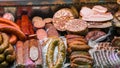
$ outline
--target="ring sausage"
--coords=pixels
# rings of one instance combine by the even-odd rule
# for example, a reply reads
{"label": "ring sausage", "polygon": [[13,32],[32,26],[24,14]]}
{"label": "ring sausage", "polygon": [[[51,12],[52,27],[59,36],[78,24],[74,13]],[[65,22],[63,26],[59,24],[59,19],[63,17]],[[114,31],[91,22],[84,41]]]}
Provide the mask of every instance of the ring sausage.
{"label": "ring sausage", "polygon": [[[61,68],[62,66],[63,61],[64,63],[65,56],[66,52],[65,54],[66,50],[65,52],[65,46],[63,42],[60,38],[54,38],[50,44],[49,44],[47,52],[46,59],[48,67],[49,68]],[[58,53],[57,60],[54,65],[53,60],[53,58],[54,50],[57,45],[58,47]]]}

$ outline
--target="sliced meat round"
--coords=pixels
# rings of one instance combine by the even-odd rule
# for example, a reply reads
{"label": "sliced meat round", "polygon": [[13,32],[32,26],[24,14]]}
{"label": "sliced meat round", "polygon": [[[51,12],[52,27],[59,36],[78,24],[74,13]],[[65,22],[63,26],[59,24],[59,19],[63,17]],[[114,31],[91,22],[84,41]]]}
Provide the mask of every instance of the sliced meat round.
{"label": "sliced meat round", "polygon": [[43,21],[46,23],[51,23],[53,19],[51,18],[45,18]]}
{"label": "sliced meat round", "polygon": [[88,26],[87,24],[88,23],[84,21],[79,19],[72,19],[74,20],[70,20],[65,24],[65,28],[67,31],[74,32],[82,32],[86,30]]}
{"label": "sliced meat round", "polygon": [[54,14],[53,19],[53,23],[56,29],[60,31],[65,31],[66,30],[65,27],[65,23],[72,19],[74,19],[74,16],[76,15],[74,15],[72,10],[68,8],[64,8],[59,10]]}
{"label": "sliced meat round", "polygon": [[43,29],[39,29],[36,31],[37,37],[39,40],[43,40],[43,39],[47,38],[47,34],[45,30]]}
{"label": "sliced meat round", "polygon": [[35,21],[34,23],[34,27],[37,28],[43,28],[45,26],[45,22],[40,20],[41,21]]}

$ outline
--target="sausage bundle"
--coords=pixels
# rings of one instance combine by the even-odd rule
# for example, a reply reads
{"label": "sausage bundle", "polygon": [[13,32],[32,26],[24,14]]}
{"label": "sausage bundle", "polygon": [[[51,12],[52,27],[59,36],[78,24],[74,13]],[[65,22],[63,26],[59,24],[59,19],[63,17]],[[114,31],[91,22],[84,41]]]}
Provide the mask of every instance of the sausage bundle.
{"label": "sausage bundle", "polygon": [[92,66],[91,66],[93,62],[92,59],[87,51],[91,48],[88,46],[86,41],[83,36],[75,35],[71,35],[73,34],[69,35],[66,35],[68,48],[68,52],[71,53],[70,58],[70,62],[71,68],[76,68],[80,67],[87,68],[92,68]]}
{"label": "sausage bundle", "polygon": [[5,33],[0,33],[0,67],[4,68],[8,67],[11,63],[13,63],[16,58],[15,55],[16,57],[15,51],[13,47],[9,42],[9,38],[7,34]]}

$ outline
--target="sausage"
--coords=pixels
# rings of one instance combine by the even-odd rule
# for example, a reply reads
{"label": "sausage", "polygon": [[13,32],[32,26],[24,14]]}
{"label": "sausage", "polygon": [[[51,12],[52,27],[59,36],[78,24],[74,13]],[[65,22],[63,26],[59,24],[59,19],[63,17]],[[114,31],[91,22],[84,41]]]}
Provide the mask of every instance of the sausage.
{"label": "sausage", "polygon": [[25,35],[30,35],[29,26],[29,19],[27,15],[22,15],[21,25],[21,29]]}
{"label": "sausage", "polygon": [[30,34],[34,34],[34,31],[33,26],[31,20],[29,23],[29,28]]}
{"label": "sausage", "polygon": [[[36,39],[32,39],[30,40],[29,49],[29,56],[32,61],[34,61],[38,60],[39,53],[38,48],[38,43]],[[33,56],[33,54],[34,54],[34,55]]]}
{"label": "sausage", "polygon": [[11,33],[17,36],[20,40],[24,40],[25,39],[25,35],[21,30],[14,28],[16,27],[5,25],[7,24],[0,24],[1,28],[0,26],[0,31],[6,32],[7,33]]}
{"label": "sausage", "polygon": [[89,56],[79,54],[77,55],[78,54],[70,56],[70,60],[72,61],[76,58],[84,58],[88,59],[92,61],[93,59]]}
{"label": "sausage", "polygon": [[75,51],[71,53],[71,56],[78,55],[83,55],[90,56],[90,54],[88,52],[84,51]]}
{"label": "sausage", "polygon": [[37,61],[35,61],[36,68],[42,68],[42,46],[39,42],[38,40],[37,40],[39,52],[39,56]]}
{"label": "sausage", "polygon": [[56,29],[52,24],[46,24],[46,29],[48,37],[53,37],[54,36],[59,37],[59,34]]}
{"label": "sausage", "polygon": [[52,18],[46,18],[43,20],[47,25],[47,23],[51,23],[52,22]]}
{"label": "sausage", "polygon": [[78,33],[81,34],[85,33],[88,27],[87,22],[84,21],[79,19],[72,19],[74,20],[69,20],[65,25],[65,29],[70,32],[74,33]]}
{"label": "sausage", "polygon": [[6,56],[6,61],[10,63],[14,62],[16,58],[16,56],[15,51],[12,52],[14,53]]}
{"label": "sausage", "polygon": [[88,42],[84,39],[82,38],[71,38],[73,39],[68,39],[67,42],[69,44],[73,42],[74,41],[78,41],[86,43]]}
{"label": "sausage", "polygon": [[18,29],[20,29],[20,27],[15,23],[7,19],[1,18],[0,19],[0,24],[4,24],[2,23],[7,24],[13,26]]}
{"label": "sausage", "polygon": [[16,22],[16,23],[21,29],[21,19],[19,17]]}
{"label": "sausage", "polygon": [[85,38],[86,38],[87,41],[91,40],[89,39],[95,40],[100,37],[106,34],[105,32],[97,30],[92,31],[88,32],[88,33]]}
{"label": "sausage", "polygon": [[2,33],[3,42],[0,46],[0,53],[1,53],[8,47],[9,47],[8,43],[9,39],[8,35],[6,33]]}
{"label": "sausage", "polygon": [[82,36],[71,34],[69,34],[65,36],[67,39],[79,38],[85,38]]}
{"label": "sausage", "polygon": [[80,51],[78,50],[85,51],[90,49],[91,48],[87,45],[69,45],[72,50],[75,51]]}
{"label": "sausage", "polygon": [[16,35],[12,34],[9,40],[9,43],[13,45],[17,42],[17,38]]}
{"label": "sausage", "polygon": [[85,58],[77,58],[73,59],[72,63],[83,65],[86,64],[92,64],[92,61]]}
{"label": "sausage", "polygon": [[24,52],[23,54],[24,51],[23,50],[24,46],[22,41],[17,41],[16,46],[16,58],[17,68],[23,68],[24,66]]}
{"label": "sausage", "polygon": [[68,44],[68,46],[71,45],[71,46],[74,45],[85,45],[87,43],[80,41],[72,41],[72,42]]}
{"label": "sausage", "polygon": [[81,65],[73,63],[71,63],[71,68],[92,68],[92,66],[90,65],[85,64],[87,65]]}
{"label": "sausage", "polygon": [[43,39],[47,38],[47,34],[45,30],[43,29],[39,29],[36,31],[37,37],[39,40],[43,40]]}
{"label": "sausage", "polygon": [[34,27],[37,28],[44,28],[45,24],[45,22],[43,21],[38,21],[34,22]]}
{"label": "sausage", "polygon": [[[51,42],[48,47],[46,58],[46,63],[47,61],[48,68],[61,68],[62,66],[63,61],[64,63],[65,56],[66,52],[65,54],[66,50],[65,52],[65,46],[63,42],[60,38],[54,38]],[[54,50],[57,45],[58,47],[58,53],[57,60],[54,65],[53,60]]]}
{"label": "sausage", "polygon": [[27,39],[24,43],[24,49],[23,47],[24,51],[24,64],[26,68],[35,68],[35,64],[34,63],[29,57],[29,47],[30,43],[29,45],[30,41],[28,40]]}
{"label": "sausage", "polygon": [[4,50],[4,55],[12,54],[14,52],[14,48],[13,47],[10,43],[8,48]]}
{"label": "sausage", "polygon": [[2,34],[0,32],[0,44],[2,44],[3,39],[2,38]]}

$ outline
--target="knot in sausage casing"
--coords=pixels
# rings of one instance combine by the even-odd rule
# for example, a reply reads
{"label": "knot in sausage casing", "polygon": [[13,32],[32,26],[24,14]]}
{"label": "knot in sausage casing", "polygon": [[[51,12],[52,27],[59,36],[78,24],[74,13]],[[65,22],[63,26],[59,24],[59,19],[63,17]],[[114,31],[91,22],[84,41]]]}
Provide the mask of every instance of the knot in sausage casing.
{"label": "knot in sausage casing", "polygon": [[[66,50],[65,52],[65,46],[63,42],[60,38],[53,38],[51,42],[48,47],[46,58],[47,63],[48,67],[49,68],[61,68],[65,58],[66,52],[65,54]],[[54,51],[56,46],[58,46],[58,52],[57,59],[55,63],[55,65],[53,61],[54,56],[53,58],[54,54]]]}

